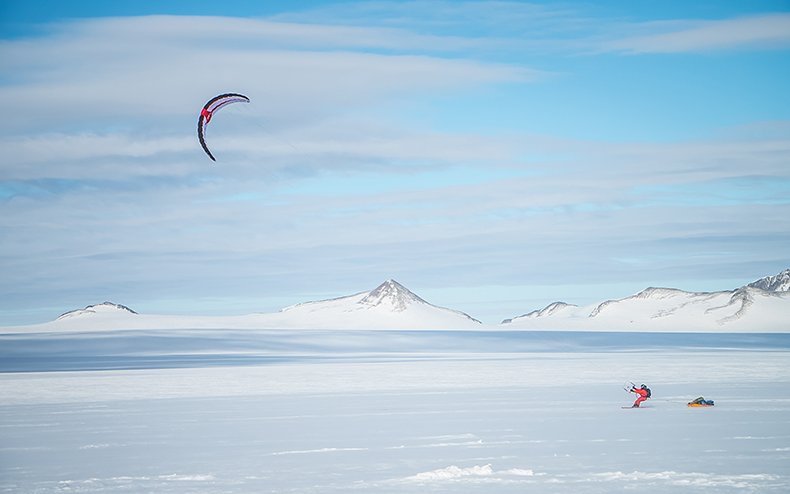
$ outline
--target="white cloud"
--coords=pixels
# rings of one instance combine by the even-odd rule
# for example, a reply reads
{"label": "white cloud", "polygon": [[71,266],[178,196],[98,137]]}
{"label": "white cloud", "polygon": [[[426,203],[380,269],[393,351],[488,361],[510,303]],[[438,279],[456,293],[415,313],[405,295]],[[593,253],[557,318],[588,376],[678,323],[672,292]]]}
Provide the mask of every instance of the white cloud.
{"label": "white cloud", "polygon": [[[1,124],[7,130],[32,121],[36,126],[83,122],[88,118],[146,118],[178,115],[193,110],[195,103],[229,87],[248,93],[266,110],[266,116],[280,120],[314,115],[329,107],[366,104],[383,96],[421,91],[440,91],[483,84],[534,80],[540,73],[523,67],[458,58],[443,58],[429,55],[437,40],[411,42],[408,34],[394,36],[384,29],[388,41],[380,43],[375,39],[381,30],[300,25],[243,19],[188,17],[142,17],[72,22],[53,36],[31,40],[7,41],[0,45],[0,55],[9,76],[0,91],[8,112],[17,117]],[[358,39],[362,30],[371,45],[400,44],[400,53],[380,53],[344,50],[344,40]]]}
{"label": "white cloud", "polygon": [[[286,296],[285,288],[317,291],[360,290],[389,277],[416,279],[429,286],[463,286],[629,280],[652,273],[694,276],[703,266],[780,261],[789,225],[788,201],[771,198],[769,187],[749,189],[750,176],[777,183],[776,196],[788,182],[786,125],[738,130],[724,137],[684,142],[595,142],[525,133],[505,122],[492,128],[445,125],[472,92],[540,81],[544,74],[523,65],[475,58],[475,52],[494,48],[502,39],[459,37],[454,29],[490,8],[485,26],[514,7],[512,3],[475,2],[463,4],[444,25],[442,15],[429,16],[416,25],[406,11],[388,26],[316,25],[307,22],[193,17],[151,17],[76,21],[61,25],[47,36],[0,43],[5,72],[0,92],[8,118],[0,120],[0,139],[5,161],[0,169],[1,295],[7,307],[26,297],[86,294],[79,306],[120,295],[116,302],[133,304],[143,298],[237,297]],[[210,163],[195,142],[196,111],[208,97],[228,89],[250,95],[253,104],[230,106],[213,122],[207,138],[220,163]],[[546,40],[572,12],[552,12],[526,5],[512,13],[539,23],[538,37]],[[410,8],[418,4],[364,4],[368,10]],[[581,19],[568,31],[589,33],[593,29]],[[442,102],[425,110],[420,106],[439,94]],[[436,2],[434,15],[456,3]],[[443,112],[440,126],[431,122],[431,112]],[[512,22],[505,34],[518,38]],[[578,42],[563,35],[556,43]]]}
{"label": "white cloud", "polygon": [[[539,72],[521,66],[431,55],[433,49],[459,41],[451,37],[430,37],[384,28],[364,28],[287,23],[235,18],[154,16],[84,20],[55,25],[49,36],[1,42],[0,55],[8,71],[0,91],[9,118],[0,120],[0,139],[9,163],[0,172],[1,178],[17,180],[50,178],[65,179],[89,178],[99,173],[117,178],[156,175],[182,175],[188,172],[188,163],[204,159],[193,142],[197,108],[216,92],[231,90],[248,94],[254,103],[243,109],[228,108],[209,131],[210,144],[226,156],[244,156],[261,173],[318,160],[333,162],[407,158],[449,160],[471,150],[471,160],[485,153],[499,154],[493,141],[467,136],[422,136],[375,121],[370,115],[354,117],[387,102],[501,83],[528,82],[540,77]],[[387,52],[364,51],[368,47],[394,50]]]}
{"label": "white cloud", "polygon": [[[298,12],[291,12],[275,16],[275,19],[303,23],[328,23],[334,25],[371,26],[388,27],[421,33],[432,32],[448,33],[469,31],[469,26],[475,26],[471,31],[480,37],[470,36],[477,47],[499,46],[503,43],[512,43],[515,35],[533,37],[571,32],[589,23],[574,7],[567,4],[555,5],[516,1],[472,1],[421,0],[417,1],[373,1],[333,3]],[[498,45],[486,45],[493,41]]]}
{"label": "white cloud", "polygon": [[672,21],[643,23],[630,26],[628,29],[641,33],[633,36],[627,35],[621,38],[603,42],[601,47],[603,50],[627,53],[668,53],[701,52],[741,49],[777,49],[790,47],[790,14],[777,13],[772,14],[749,16],[718,20]]}
{"label": "white cloud", "polygon": [[[573,4],[551,4],[505,1],[384,1],[339,3],[281,15],[277,19],[294,22],[328,22],[342,30],[352,26],[375,26],[413,33],[446,33],[436,48],[454,49],[460,47],[469,50],[508,52],[511,57],[518,58],[518,52],[567,54],[613,52],[628,54],[700,52],[740,49],[777,49],[790,47],[790,14],[781,12],[765,13],[720,19],[674,19],[659,21],[641,21],[636,18],[603,16],[589,5]],[[473,32],[478,37],[464,38],[450,36],[457,32]],[[456,40],[458,46],[452,46],[451,40]]]}

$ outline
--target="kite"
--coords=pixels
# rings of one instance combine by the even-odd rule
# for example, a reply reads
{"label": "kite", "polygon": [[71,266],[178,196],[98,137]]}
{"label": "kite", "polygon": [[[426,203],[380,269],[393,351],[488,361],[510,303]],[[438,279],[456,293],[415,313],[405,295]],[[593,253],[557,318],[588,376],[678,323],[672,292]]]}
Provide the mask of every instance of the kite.
{"label": "kite", "polygon": [[250,103],[249,98],[241,94],[235,93],[226,93],[214,97],[207,102],[203,107],[200,113],[198,121],[198,139],[203,149],[212,161],[216,161],[215,157],[211,153],[205,141],[205,131],[215,112],[221,108],[229,104],[243,102]]}

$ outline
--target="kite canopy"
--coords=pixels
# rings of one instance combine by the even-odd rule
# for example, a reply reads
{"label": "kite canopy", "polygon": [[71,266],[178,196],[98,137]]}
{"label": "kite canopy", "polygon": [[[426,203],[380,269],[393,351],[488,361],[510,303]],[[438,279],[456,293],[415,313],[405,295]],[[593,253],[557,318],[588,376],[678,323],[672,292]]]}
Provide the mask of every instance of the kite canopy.
{"label": "kite canopy", "polygon": [[214,97],[207,102],[201,110],[198,121],[198,135],[199,141],[203,149],[212,161],[216,161],[215,157],[211,153],[205,141],[205,131],[208,124],[216,111],[225,106],[234,103],[244,102],[249,103],[249,98],[241,94],[235,93],[226,93]]}

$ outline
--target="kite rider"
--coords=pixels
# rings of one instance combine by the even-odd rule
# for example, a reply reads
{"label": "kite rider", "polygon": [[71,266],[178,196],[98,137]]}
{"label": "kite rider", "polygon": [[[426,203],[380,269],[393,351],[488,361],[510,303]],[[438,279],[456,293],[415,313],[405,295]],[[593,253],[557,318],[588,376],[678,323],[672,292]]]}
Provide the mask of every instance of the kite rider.
{"label": "kite rider", "polygon": [[631,387],[630,392],[636,393],[638,396],[632,407],[636,408],[640,407],[640,404],[646,400],[651,397],[651,391],[644,383],[638,388],[636,388],[635,385]]}

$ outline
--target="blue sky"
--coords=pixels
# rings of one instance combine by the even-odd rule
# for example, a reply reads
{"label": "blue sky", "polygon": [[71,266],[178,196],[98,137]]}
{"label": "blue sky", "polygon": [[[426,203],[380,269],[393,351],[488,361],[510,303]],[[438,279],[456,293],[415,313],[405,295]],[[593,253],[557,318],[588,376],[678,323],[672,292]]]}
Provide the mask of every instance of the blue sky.
{"label": "blue sky", "polygon": [[[365,291],[392,277],[431,302],[461,310],[490,323],[560,301],[582,304],[626,296],[649,286],[671,286],[688,290],[730,289],[790,266],[790,9],[789,2],[449,2],[231,2],[22,2],[0,3],[0,92],[5,109],[0,129],[4,157],[0,170],[0,325],[45,322],[68,310],[110,299],[144,313],[235,314],[273,311],[290,304]],[[207,136],[218,163],[203,155],[194,133],[199,109],[211,96],[228,91],[245,93],[253,102],[223,108],[209,127]]]}

